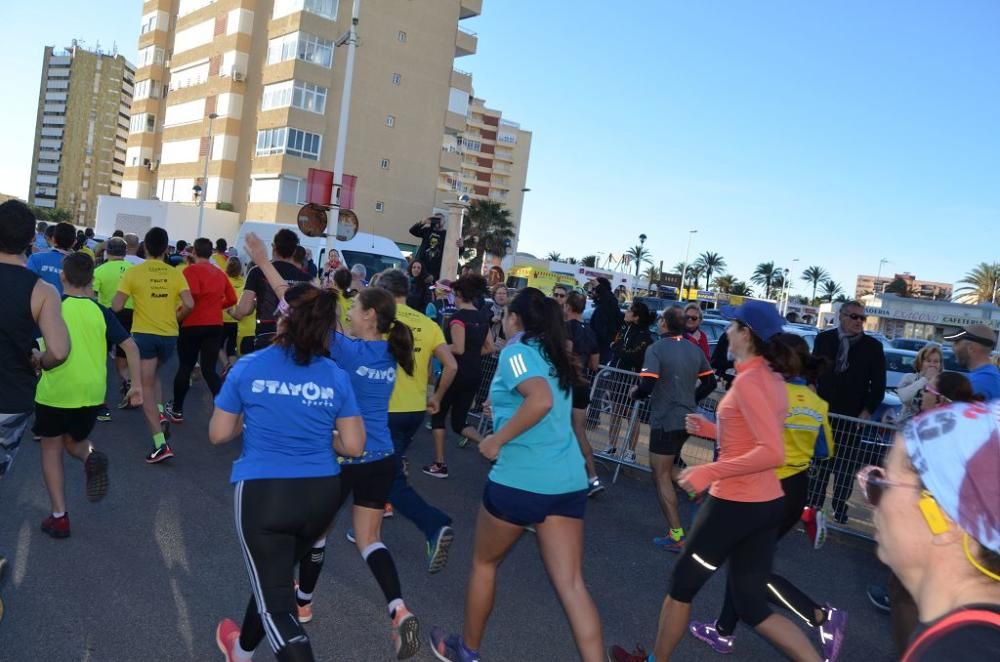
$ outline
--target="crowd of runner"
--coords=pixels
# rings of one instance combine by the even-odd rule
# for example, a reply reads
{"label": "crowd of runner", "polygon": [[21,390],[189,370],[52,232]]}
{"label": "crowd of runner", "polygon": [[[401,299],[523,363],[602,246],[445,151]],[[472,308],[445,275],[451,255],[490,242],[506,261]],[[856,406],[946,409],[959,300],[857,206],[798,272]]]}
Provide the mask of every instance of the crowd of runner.
{"label": "crowd of runner", "polygon": [[[99,501],[108,494],[110,459],[90,441],[96,426],[115,417],[106,399],[109,371],[118,387],[117,409],[140,408],[148,428],[146,464],[172,460],[171,425],[204,425],[213,445],[241,439],[242,451],[231,472],[237,535],[251,589],[242,623],[221,619],[215,637],[227,661],[247,662],[265,638],[278,660],[314,660],[305,624],[311,622],[329,532],[339,508],[351,501],[349,535],[383,593],[396,658],[411,658],[427,640],[438,660],[476,662],[497,589],[497,568],[526,529],[533,532],[583,661],[668,661],[686,632],[723,654],[736,650],[735,626],[741,620],[792,660],[836,660],[848,626],[846,611],[815,601],[773,569],[776,543],[801,523],[817,549],[826,537],[822,498],[829,472],[836,476],[833,517],[844,522],[854,474],[876,515],[879,558],[890,567],[894,632],[901,631],[904,660],[1000,659],[1000,371],[988,361],[996,338],[990,328],[975,324],[954,337],[956,353],[972,367],[971,378],[940,371],[940,353],[904,385],[908,421],[882,466],[860,466],[849,426],[831,413],[870,417],[885,386],[857,304],[844,305],[839,326],[821,334],[812,353],[801,338],[787,333],[774,305],[753,300],[727,311],[726,347],[737,377],[712,369],[698,306],[666,308],[652,336],[653,314],[639,301],[622,313],[606,279],[593,284],[594,314],[584,323],[587,294],[564,287],[509,291],[495,272],[440,279],[440,256],[423,250],[408,268],[372,274],[337,263],[317,270],[291,230],[279,230],[268,247],[252,233],[238,253],[223,239],[172,242],[165,229],[152,227],[143,237],[119,232],[102,242],[66,223],[37,226],[28,207],[14,200],[0,205],[0,274],[9,306],[0,323],[0,478],[9,470],[28,427],[41,448],[41,472],[52,506],[39,528],[56,539],[71,536],[63,469],[64,451],[84,466],[87,500]],[[619,415],[639,400],[650,430],[648,453],[666,532],[652,543],[677,554],[652,653],[605,645],[598,607],[583,577],[584,517],[588,500],[603,491],[586,433],[594,424],[590,397],[600,365],[634,375],[636,386],[610,404]],[[425,500],[409,481],[408,452],[428,418],[434,444],[422,473],[447,480],[447,427],[491,463],[476,522],[463,623],[422,634],[418,618],[407,608],[395,562],[380,533],[384,518],[401,514],[424,533],[427,570],[441,572],[455,536],[450,515]],[[727,562],[724,607],[715,622],[691,621],[691,604],[704,585]],[[209,422],[185,417],[185,400],[199,379],[215,399]],[[715,461],[686,467],[680,452],[692,435],[715,441]],[[478,399],[487,355],[496,361],[486,401]],[[438,249],[437,226],[427,221],[411,230]],[[699,503],[695,519],[685,528],[678,503]],[[493,426],[470,425],[469,413],[478,406]],[[636,425],[631,425],[620,452],[634,454]],[[714,415],[698,407],[705,398],[720,396]],[[622,430],[610,426],[611,454]],[[771,608],[787,609],[806,629]]]}

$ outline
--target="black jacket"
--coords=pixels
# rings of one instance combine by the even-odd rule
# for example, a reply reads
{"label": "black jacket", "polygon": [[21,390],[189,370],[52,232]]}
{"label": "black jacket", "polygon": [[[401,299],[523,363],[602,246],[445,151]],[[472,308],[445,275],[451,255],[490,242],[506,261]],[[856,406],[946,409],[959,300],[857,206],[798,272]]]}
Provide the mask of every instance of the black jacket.
{"label": "black jacket", "polygon": [[646,348],[653,343],[653,339],[648,327],[627,323],[620,330],[611,347],[613,358],[609,366],[638,373],[642,369]]}
{"label": "black jacket", "polygon": [[828,359],[829,367],[819,377],[817,394],[830,404],[830,412],[855,417],[864,409],[873,414],[882,403],[886,386],[886,367],[882,343],[866,334],[851,348],[848,357],[848,368],[844,373],[836,374],[835,367],[839,344],[838,332],[836,328],[817,334],[812,354]]}
{"label": "black jacket", "polygon": [[602,363],[610,358],[610,346],[623,322],[624,315],[618,307],[617,300],[610,293],[595,301],[593,314],[590,320],[590,326],[596,335]]}
{"label": "black jacket", "polygon": [[[446,239],[446,232],[442,229],[435,229],[418,222],[411,227],[409,231],[411,235],[421,238],[421,243],[413,259],[422,262],[425,272],[432,275],[435,280],[441,277],[440,271],[442,262],[444,243]],[[445,277],[452,278],[454,274],[449,274]]]}

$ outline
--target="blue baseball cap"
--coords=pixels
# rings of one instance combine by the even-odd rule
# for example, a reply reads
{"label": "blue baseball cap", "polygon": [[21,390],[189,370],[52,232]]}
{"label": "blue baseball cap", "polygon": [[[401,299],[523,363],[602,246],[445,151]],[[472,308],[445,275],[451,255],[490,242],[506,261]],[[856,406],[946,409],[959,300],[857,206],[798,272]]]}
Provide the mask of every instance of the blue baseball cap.
{"label": "blue baseball cap", "polygon": [[723,306],[720,311],[722,315],[728,319],[737,320],[745,324],[759,337],[767,343],[773,336],[783,331],[784,321],[774,304],[764,301],[750,300],[739,306]]}

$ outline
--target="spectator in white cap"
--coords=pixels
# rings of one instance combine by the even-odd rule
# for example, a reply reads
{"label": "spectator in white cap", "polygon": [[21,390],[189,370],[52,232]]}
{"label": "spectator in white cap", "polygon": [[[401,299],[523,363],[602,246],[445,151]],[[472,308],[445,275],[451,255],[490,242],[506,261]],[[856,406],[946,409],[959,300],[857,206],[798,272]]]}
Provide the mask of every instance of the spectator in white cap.
{"label": "spectator in white cap", "polygon": [[874,511],[879,558],[890,566],[917,603],[920,624],[902,661],[1000,659],[1000,449],[1000,402],[988,403],[955,403],[917,416],[900,432],[883,468],[870,466],[858,473],[858,481]]}
{"label": "spectator in white cap", "polygon": [[984,324],[966,325],[956,334],[944,338],[954,342],[955,357],[961,365],[969,370],[969,379],[972,384],[974,394],[981,396],[986,402],[1000,398],[1000,369],[991,362],[990,355],[996,344],[996,335],[990,327]]}

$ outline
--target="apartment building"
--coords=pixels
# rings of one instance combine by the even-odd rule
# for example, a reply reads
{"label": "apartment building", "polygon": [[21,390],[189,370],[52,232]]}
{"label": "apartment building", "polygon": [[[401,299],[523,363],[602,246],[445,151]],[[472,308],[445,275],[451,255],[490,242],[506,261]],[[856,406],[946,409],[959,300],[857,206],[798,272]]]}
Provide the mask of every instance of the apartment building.
{"label": "apartment building", "polygon": [[857,279],[855,296],[859,299],[863,296],[874,294],[878,295],[882,294],[887,286],[898,280],[906,284],[906,293],[896,292],[907,297],[926,299],[943,300],[951,300],[953,288],[952,284],[930,281],[920,280],[908,272],[896,274],[880,276],[858,275]]}
{"label": "apartment building", "polygon": [[[195,204],[202,193],[208,205],[226,203],[245,219],[292,223],[305,199],[309,168],[332,170],[344,75],[344,53],[335,44],[350,26],[351,0],[147,0],[143,6],[139,58],[123,195]],[[436,0],[429,2],[362,0],[345,159],[345,173],[357,177],[352,204],[364,230],[389,236],[405,247],[415,241],[406,230],[446,199],[439,187],[443,160],[454,160],[441,143],[455,142],[468,128],[472,78],[454,71],[454,59],[476,53],[477,35],[460,27],[462,20],[479,15],[483,0]],[[518,171],[511,160],[509,173],[500,170],[488,188],[478,185],[478,195],[503,194],[519,207],[524,182],[512,191]],[[511,126],[511,156],[523,151],[526,170],[528,138],[520,148],[523,132]],[[453,116],[449,109],[463,99],[465,106]],[[208,177],[202,181],[207,156]]]}
{"label": "apartment building", "polygon": [[38,105],[29,193],[29,202],[37,207],[66,209],[77,225],[94,225],[98,195],[121,195],[126,159],[126,150],[135,68],[119,54],[86,50],[75,43],[66,50],[45,47]]}
{"label": "apartment building", "polygon": [[[436,207],[440,209],[457,195],[466,194],[472,199],[487,199],[503,203],[511,212],[511,220],[519,233],[532,133],[522,129],[518,123],[504,119],[501,111],[486,107],[484,100],[475,96],[472,89],[471,74],[457,70],[453,74],[445,125]],[[509,251],[513,254],[517,248],[515,239]]]}

